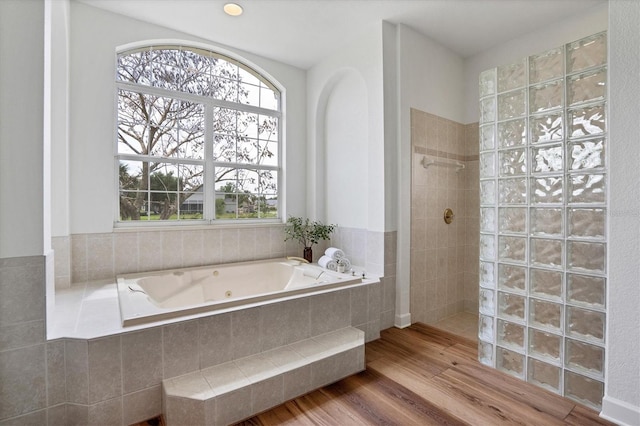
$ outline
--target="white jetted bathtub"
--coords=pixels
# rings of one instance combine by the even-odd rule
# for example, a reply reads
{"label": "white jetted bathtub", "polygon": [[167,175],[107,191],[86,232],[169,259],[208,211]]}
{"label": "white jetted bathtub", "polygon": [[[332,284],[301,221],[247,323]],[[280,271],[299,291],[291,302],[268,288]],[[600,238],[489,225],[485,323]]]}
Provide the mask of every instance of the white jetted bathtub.
{"label": "white jetted bathtub", "polygon": [[281,259],[239,263],[122,275],[117,277],[118,296],[123,327],[197,314],[325,290],[362,283],[361,277],[338,273],[295,260]]}

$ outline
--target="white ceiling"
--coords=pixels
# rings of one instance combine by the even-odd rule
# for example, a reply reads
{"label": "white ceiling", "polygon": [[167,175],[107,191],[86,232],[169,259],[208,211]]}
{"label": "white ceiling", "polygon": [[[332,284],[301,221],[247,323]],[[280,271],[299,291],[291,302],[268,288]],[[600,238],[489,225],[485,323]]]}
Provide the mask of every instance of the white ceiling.
{"label": "white ceiling", "polygon": [[222,10],[225,0],[76,0],[83,3],[177,30],[206,39],[261,55],[305,69],[310,67],[331,54],[340,44],[352,39],[382,20],[406,25],[465,57],[471,56],[506,41],[531,32],[538,28],[561,22],[565,18],[581,13],[596,6],[605,4],[608,0],[234,0],[244,8],[244,15],[235,18],[225,15]]}

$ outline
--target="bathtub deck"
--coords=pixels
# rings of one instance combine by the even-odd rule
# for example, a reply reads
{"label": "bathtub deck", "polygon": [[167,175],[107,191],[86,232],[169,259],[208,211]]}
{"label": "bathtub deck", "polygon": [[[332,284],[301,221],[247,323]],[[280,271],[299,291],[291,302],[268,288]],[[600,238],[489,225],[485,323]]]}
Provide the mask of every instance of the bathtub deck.
{"label": "bathtub deck", "polygon": [[292,424],[300,425],[353,424],[373,425],[382,424],[471,425],[483,424],[578,425],[614,425],[598,416],[596,412],[567,399],[477,363],[477,343],[422,324],[415,324],[403,330],[393,328],[383,331],[380,339],[366,344],[367,370],[288,402],[240,423],[242,426]]}

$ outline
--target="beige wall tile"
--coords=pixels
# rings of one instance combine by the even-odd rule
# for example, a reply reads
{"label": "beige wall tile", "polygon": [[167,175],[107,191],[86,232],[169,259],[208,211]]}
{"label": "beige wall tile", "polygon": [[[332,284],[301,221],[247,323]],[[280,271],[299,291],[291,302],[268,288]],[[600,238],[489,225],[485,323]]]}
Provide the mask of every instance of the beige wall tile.
{"label": "beige wall tile", "polygon": [[237,260],[242,261],[248,261],[256,259],[256,232],[255,228],[239,228],[237,232],[238,255]]}
{"label": "beige wall tile", "polygon": [[41,426],[47,424],[47,410],[40,410],[38,411],[32,412],[21,416],[6,420],[0,421],[0,426]]}
{"label": "beige wall tile", "polygon": [[117,274],[138,272],[139,268],[139,260],[138,256],[139,250],[138,237],[138,233],[128,232],[126,233],[114,233],[113,239],[114,249],[114,272]]}
{"label": "beige wall tile", "polygon": [[138,233],[138,268],[140,272],[159,270],[163,268],[163,257],[162,253],[163,237],[162,232],[158,231],[144,231]]}
{"label": "beige wall tile", "polygon": [[0,352],[0,370],[2,374],[2,380],[0,380],[0,420],[45,408],[46,404],[46,375],[45,344],[40,344],[24,348]]}
{"label": "beige wall tile", "polygon": [[122,398],[118,397],[91,405],[88,408],[88,425],[92,426],[119,425],[123,424],[122,415]]}
{"label": "beige wall tile", "polygon": [[[66,404],[63,403],[49,408],[47,410],[47,426],[54,426],[65,425],[69,423],[67,420],[67,411]],[[40,426],[44,423],[39,423]]]}
{"label": "beige wall tile", "polygon": [[[350,299],[348,290],[343,290],[319,295],[310,299],[310,335],[314,336],[345,327],[350,325]],[[377,312],[380,311],[378,306]]]}
{"label": "beige wall tile", "polygon": [[162,329],[159,327],[149,329],[125,334],[121,335],[122,353],[123,392],[126,394],[160,384],[163,377],[162,352]]}
{"label": "beige wall tile", "polygon": [[161,252],[162,258],[162,269],[174,269],[183,267],[183,250],[182,231],[162,231],[162,238]]}
{"label": "beige wall tile", "polygon": [[198,322],[196,320],[167,325],[162,327],[163,341],[163,376],[165,379],[188,373],[196,370],[200,368],[198,345]]}
{"label": "beige wall tile", "polygon": [[122,393],[121,349],[120,336],[115,336],[88,341],[89,371],[89,404],[91,404],[120,396]]}
{"label": "beige wall tile", "polygon": [[252,414],[251,399],[251,387],[246,387],[230,392],[226,393],[217,397],[215,404],[215,424],[227,424],[234,423]]}
{"label": "beige wall tile", "polygon": [[65,340],[65,364],[67,388],[67,402],[79,404],[88,404],[89,374],[89,368],[88,345],[87,341],[71,340]]}
{"label": "beige wall tile", "polygon": [[88,280],[96,280],[108,278],[113,278],[114,274],[113,238],[113,234],[87,234],[87,244],[86,248]]}
{"label": "beige wall tile", "polygon": [[123,396],[123,420],[125,425],[129,425],[147,420],[159,416],[162,412],[162,389],[160,384],[152,387],[131,393]]}
{"label": "beige wall tile", "polygon": [[9,350],[40,343],[44,343],[45,337],[45,329],[44,320],[37,320],[1,326],[0,324],[0,351]]}
{"label": "beige wall tile", "polygon": [[262,345],[262,334],[260,317],[261,313],[260,308],[252,308],[250,309],[233,312],[231,318],[231,336],[232,359],[236,359],[251,355],[260,352]]}
{"label": "beige wall tile", "polygon": [[65,364],[65,344],[64,340],[48,341],[46,345],[47,367],[47,406],[49,407],[64,403],[66,400],[66,387]]}
{"label": "beige wall tile", "polygon": [[205,424],[205,417],[204,402],[184,398],[166,397],[166,406],[163,408],[166,419],[166,423],[169,425],[201,425]]}
{"label": "beige wall tile", "polygon": [[265,380],[252,384],[251,389],[251,403],[253,412],[261,412],[282,403],[283,402],[284,388],[283,375],[281,374]]}
{"label": "beige wall tile", "polygon": [[231,313],[223,314],[215,315],[199,319],[198,333],[200,358],[200,368],[206,368],[232,360],[231,327]]}

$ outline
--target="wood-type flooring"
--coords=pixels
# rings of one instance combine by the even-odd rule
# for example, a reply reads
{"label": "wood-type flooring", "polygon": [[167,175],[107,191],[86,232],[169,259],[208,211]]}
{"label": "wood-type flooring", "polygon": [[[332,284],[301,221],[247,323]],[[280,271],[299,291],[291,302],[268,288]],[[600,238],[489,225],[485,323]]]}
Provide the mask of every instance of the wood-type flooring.
{"label": "wood-type flooring", "polygon": [[243,426],[282,425],[461,425],[532,425],[536,426],[559,425],[613,425],[599,417],[596,412],[572,401],[483,365],[477,361],[477,343],[423,324],[418,323],[404,329],[391,328],[382,332],[380,339],[366,344],[366,370],[293,400],[239,423]]}

